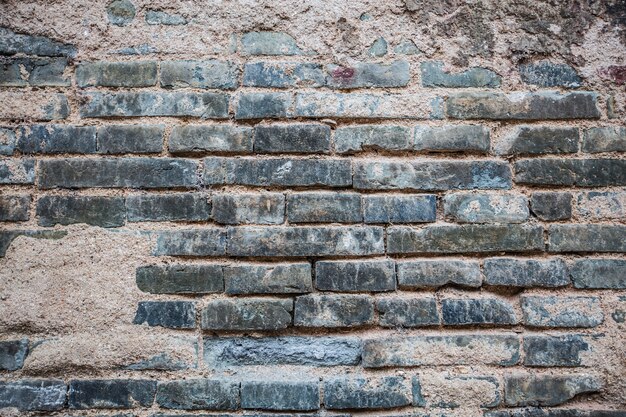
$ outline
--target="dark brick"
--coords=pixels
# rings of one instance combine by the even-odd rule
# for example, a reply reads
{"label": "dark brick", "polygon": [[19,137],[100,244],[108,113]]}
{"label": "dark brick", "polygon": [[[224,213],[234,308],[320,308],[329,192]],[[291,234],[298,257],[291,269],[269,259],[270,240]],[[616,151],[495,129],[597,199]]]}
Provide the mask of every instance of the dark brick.
{"label": "dark brick", "polygon": [[453,220],[460,223],[522,223],[528,220],[529,215],[528,202],[525,196],[519,194],[461,193],[444,195],[444,213]]}
{"label": "dark brick", "polygon": [[531,195],[530,203],[533,214],[541,220],[548,221],[569,220],[572,215],[572,194],[565,192],[536,192]]}
{"label": "dark brick", "polygon": [[60,380],[48,379],[26,379],[12,382],[8,382],[0,381],[0,410],[5,408],[12,407],[22,411],[52,411],[64,409],[66,398],[67,388],[64,382]]}
{"label": "dark brick", "polygon": [[235,90],[239,85],[240,70],[235,63],[216,60],[207,60],[203,61],[166,61],[160,63],[160,86],[166,88],[195,88],[212,89]]}
{"label": "dark brick", "polygon": [[385,327],[404,327],[408,328],[438,325],[440,321],[435,298],[431,297],[427,298],[411,299],[390,298],[378,299],[376,302],[376,307],[379,313],[379,325]]}
{"label": "dark brick", "polygon": [[423,62],[420,66],[422,86],[427,87],[463,88],[472,87],[495,88],[500,87],[501,79],[499,75],[489,69],[478,67],[472,67],[462,72],[452,73],[445,71],[443,62],[437,61]]}
{"label": "dark brick", "polygon": [[482,299],[446,299],[442,300],[442,310],[443,324],[459,326],[468,325],[513,325],[519,323],[511,304],[503,300],[492,298],[484,298]]}
{"label": "dark brick", "polygon": [[599,159],[535,159],[519,160],[514,164],[515,174],[515,182],[520,184],[537,185],[566,186],[595,187],[617,185],[626,185],[626,160],[597,158]]}
{"label": "dark brick", "polygon": [[69,390],[69,409],[129,409],[138,407],[150,407],[153,403],[157,384],[156,381],[123,379],[115,380],[76,380],[70,381]]}
{"label": "dark brick", "polygon": [[409,150],[413,149],[413,140],[410,128],[402,126],[384,125],[357,125],[336,128],[334,142],[336,152],[341,153],[353,153],[370,150],[375,150],[379,149],[392,151]]}
{"label": "dark brick", "polygon": [[156,246],[153,255],[186,256],[214,256],[225,255],[226,251],[226,229],[210,228],[212,229],[192,229],[164,231],[158,233]]}
{"label": "dark brick", "polygon": [[2,195],[0,198],[0,221],[10,221],[14,222],[19,221],[26,221],[30,219],[29,210],[31,199],[31,195]]}
{"label": "dark brick", "polygon": [[244,67],[243,82],[243,86],[275,88],[302,87],[320,87],[326,85],[326,77],[322,65],[313,63],[279,62],[255,62],[253,63],[246,63]]}
{"label": "dark brick", "polygon": [[252,152],[253,147],[252,140],[252,128],[243,126],[223,125],[183,125],[173,127],[169,140],[168,148],[172,154],[186,153],[229,152],[248,153]]}
{"label": "dark brick", "polygon": [[489,129],[482,126],[474,125],[450,125],[437,127],[423,126],[416,126],[414,137],[414,149],[422,151],[449,152],[467,152],[488,153],[490,149],[490,136]]}
{"label": "dark brick", "polygon": [[136,153],[140,154],[151,153],[160,153],[163,149],[163,138],[165,129],[165,125],[108,125],[99,128],[97,134],[97,147],[98,153],[105,154],[117,154]]}
{"label": "dark brick", "polygon": [[77,52],[77,48],[73,45],[58,42],[46,37],[40,36],[35,36],[17,33],[7,28],[0,28],[0,55],[12,55],[22,53],[26,55],[49,56],[59,56],[74,57]]}
{"label": "dark brick", "polygon": [[289,194],[287,197],[287,218],[290,223],[359,223],[363,221],[361,206],[361,198],[360,194],[353,193],[319,192],[305,193]]}
{"label": "dark brick", "polygon": [[233,265],[224,268],[224,272],[225,290],[227,294],[235,295],[248,294],[294,294],[312,292],[313,289],[311,267],[310,263],[298,263],[294,264],[252,265]]}
{"label": "dark brick", "polygon": [[588,297],[524,296],[521,299],[521,305],[524,317],[524,323],[529,326],[544,328],[569,327],[583,328],[594,327],[599,325],[605,320],[599,298],[595,297]]}
{"label": "dark brick", "polygon": [[136,271],[136,281],[138,288],[142,291],[155,294],[203,294],[224,292],[224,278],[223,267],[220,265],[191,265],[154,265],[139,267]]}
{"label": "dark brick", "polygon": [[580,394],[597,392],[601,389],[602,385],[596,378],[586,375],[559,375],[555,376],[549,375],[515,374],[505,376],[505,402],[507,406],[554,406],[562,404]]}
{"label": "dark brick", "polygon": [[186,380],[163,381],[158,383],[156,395],[156,402],[160,407],[168,409],[197,410],[235,410],[239,408],[240,402],[240,388],[238,383],[222,379],[218,380],[204,379],[190,379]]}
{"label": "dark brick", "polygon": [[606,152],[626,152],[626,127],[597,127],[588,129],[584,132],[582,147],[583,152],[595,153]]}
{"label": "dark brick", "polygon": [[[29,344],[28,339],[23,339],[19,340],[0,341],[0,370],[7,371],[14,371],[22,368],[25,359],[29,351]],[[2,402],[2,394],[0,394],[0,402]]]}
{"label": "dark brick", "polygon": [[549,229],[549,243],[548,250],[552,252],[626,252],[626,225],[577,224],[551,225]]}
{"label": "dark brick", "polygon": [[391,260],[377,261],[318,261],[315,265],[316,289],[323,291],[354,292],[370,292],[393,291],[396,289],[396,285],[395,262]]}
{"label": "dark brick", "polygon": [[150,326],[156,326],[179,329],[190,329],[195,327],[196,322],[195,315],[196,311],[194,302],[182,301],[146,301],[144,302],[139,302],[138,308],[134,319],[133,324],[141,324],[146,323]]}
{"label": "dark brick", "polygon": [[238,97],[235,114],[235,119],[257,119],[272,118],[272,119],[289,117],[293,103],[293,95],[289,93],[241,93]]}
{"label": "dark brick", "polygon": [[254,193],[236,194],[231,193],[227,194],[214,194],[212,197],[212,217],[217,223],[226,224],[282,224],[284,221],[285,205],[285,198],[283,194],[279,193]]}
{"label": "dark brick", "polygon": [[65,87],[70,86],[70,80],[63,75],[68,63],[67,58],[6,58],[0,57],[0,86],[16,87],[33,86],[54,86]]}
{"label": "dark brick", "polygon": [[254,129],[254,151],[258,153],[330,153],[330,127],[326,125],[316,124],[291,124],[289,125],[257,125]]}
{"label": "dark brick", "polygon": [[402,377],[396,376],[386,376],[369,378],[361,377],[341,377],[329,379],[324,381],[324,404],[327,409],[388,409],[406,406],[412,404],[412,390],[410,381]]}
{"label": "dark brick", "polygon": [[89,126],[78,126],[56,125],[36,125],[22,126],[18,132],[16,149],[23,153],[30,154],[42,153],[47,154],[70,153],[79,153],[88,154],[96,152],[96,128]]}
{"label": "dark brick", "polygon": [[244,299],[227,299],[210,301],[202,311],[202,329],[207,330],[245,331],[250,330],[280,330],[291,326],[292,319],[291,314],[293,310],[293,301],[288,299],[246,298]]}
{"label": "dark brick", "polygon": [[564,366],[569,367],[582,365],[581,353],[589,352],[592,349],[582,336],[578,335],[550,336],[524,336],[524,366],[547,367]]}
{"label": "dark brick", "polygon": [[205,221],[209,219],[211,210],[211,206],[206,195],[186,193],[176,193],[172,194],[146,195],[129,195],[126,199],[127,218],[129,222],[154,221],[184,221],[188,222],[199,221]]}
{"label": "dark brick", "polygon": [[192,160],[169,158],[107,158],[97,159],[76,158],[72,159],[47,159],[39,161],[38,185],[41,189],[59,188],[145,188],[149,189],[160,188],[191,188],[195,186],[197,181],[196,174],[198,167],[197,161]]}
{"label": "dark brick", "polygon": [[410,67],[408,62],[404,61],[394,61],[389,64],[372,63],[362,62],[349,66],[327,65],[326,69],[328,74],[328,86],[332,88],[348,89],[361,88],[376,88],[403,87],[408,85],[410,78]]}
{"label": "dark brick", "polygon": [[563,259],[536,260],[528,259],[502,258],[492,258],[485,260],[484,264],[485,284],[496,286],[529,288],[536,287],[560,287],[569,285],[570,281],[567,267]]}
{"label": "dark brick", "polygon": [[86,63],[78,65],[76,69],[76,84],[81,88],[96,86],[113,87],[147,87],[156,85],[157,77],[157,66],[156,62],[148,61],[132,61],[130,62],[100,62]]}
{"label": "dark brick", "polygon": [[578,128],[566,128],[560,127],[524,125],[516,127],[496,144],[495,149],[496,153],[500,155],[519,155],[526,154],[530,155],[551,154],[576,153],[578,149],[579,132]]}
{"label": "dark brick", "polygon": [[362,295],[305,295],[296,298],[294,314],[294,325],[302,327],[319,327],[332,328],[353,327],[372,324],[374,319],[374,304],[372,298]]}
{"label": "dark brick", "polygon": [[390,223],[394,224],[413,223],[434,222],[436,219],[436,196],[420,194],[412,195],[407,195],[403,194],[395,195],[363,195],[363,205],[364,219],[365,223]]}
{"label": "dark brick", "polygon": [[286,410],[299,411],[309,411],[319,409],[320,403],[320,394],[319,383],[315,381],[244,381],[241,386],[241,407],[244,409],[256,409],[282,411]]}
{"label": "dark brick", "polygon": [[42,226],[53,226],[57,224],[66,225],[77,223],[83,223],[96,226],[105,227],[118,227],[124,225],[126,216],[126,211],[123,197],[79,196],[41,196],[37,202],[37,209],[38,224]]}
{"label": "dark brick", "polygon": [[574,263],[571,269],[571,275],[574,287],[596,289],[604,288],[613,289],[621,289],[626,288],[626,260],[620,259],[593,259],[591,258],[578,260]]}
{"label": "dark brick", "polygon": [[242,46],[241,55],[300,55],[303,53],[291,36],[286,33],[280,32],[261,31],[257,32],[248,32],[243,35],[241,39]]}
{"label": "dark brick", "polygon": [[450,259],[443,260],[397,261],[398,284],[401,289],[435,288],[451,284],[468,287],[480,287],[482,283],[482,279],[479,262],[473,261],[466,261]]}
{"label": "dark brick", "polygon": [[0,230],[0,257],[4,257],[7,250],[15,238],[22,236],[33,238],[50,239],[60,239],[66,236],[67,232],[58,230]]}
{"label": "dark brick", "polygon": [[523,64],[519,65],[519,71],[522,81],[527,84],[536,85],[542,87],[558,87],[577,88],[582,85],[582,81],[574,69],[570,66],[566,64],[561,64],[545,61]]}

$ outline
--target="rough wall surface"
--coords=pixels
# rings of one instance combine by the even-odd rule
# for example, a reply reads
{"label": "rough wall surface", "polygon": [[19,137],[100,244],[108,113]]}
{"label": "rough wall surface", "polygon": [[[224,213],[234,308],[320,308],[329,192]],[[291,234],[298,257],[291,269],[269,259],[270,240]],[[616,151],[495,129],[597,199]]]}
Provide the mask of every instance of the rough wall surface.
{"label": "rough wall surface", "polygon": [[291,1],[0,1],[0,416],[378,416],[617,417],[626,415],[626,182],[626,4],[623,0],[581,1],[358,0],[349,2]]}

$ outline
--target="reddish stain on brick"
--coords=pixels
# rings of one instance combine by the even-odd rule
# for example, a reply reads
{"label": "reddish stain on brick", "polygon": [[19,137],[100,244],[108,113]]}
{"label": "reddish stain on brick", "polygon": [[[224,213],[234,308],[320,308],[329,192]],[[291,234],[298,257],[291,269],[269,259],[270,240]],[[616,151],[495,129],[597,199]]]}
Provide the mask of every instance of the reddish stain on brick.
{"label": "reddish stain on brick", "polygon": [[334,79],[347,80],[351,79],[355,74],[355,70],[354,68],[344,67],[339,67],[332,72],[332,76]]}

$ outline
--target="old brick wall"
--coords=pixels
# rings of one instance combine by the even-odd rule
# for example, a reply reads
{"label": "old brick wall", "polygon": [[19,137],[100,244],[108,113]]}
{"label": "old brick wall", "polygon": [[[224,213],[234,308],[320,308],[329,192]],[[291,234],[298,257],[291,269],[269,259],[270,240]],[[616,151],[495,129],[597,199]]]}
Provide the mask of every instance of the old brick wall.
{"label": "old brick wall", "polygon": [[180,0],[46,1],[0,1],[0,416],[357,416],[626,417],[626,5],[624,1],[414,0],[323,2],[306,0],[193,2]]}

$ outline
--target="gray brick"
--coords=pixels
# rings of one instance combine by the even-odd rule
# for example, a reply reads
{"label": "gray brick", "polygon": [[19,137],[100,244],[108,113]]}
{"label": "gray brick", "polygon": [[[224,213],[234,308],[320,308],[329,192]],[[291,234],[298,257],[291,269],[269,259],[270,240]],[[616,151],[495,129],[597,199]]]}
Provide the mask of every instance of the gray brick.
{"label": "gray brick", "polygon": [[356,365],[360,362],[361,352],[361,343],[359,339],[351,337],[321,336],[312,337],[304,336],[291,336],[260,338],[204,338],[204,361],[210,368],[218,368],[231,366],[262,365],[284,365],[317,366],[323,367],[343,365],[351,366]]}
{"label": "gray brick", "polygon": [[235,410],[239,408],[240,402],[240,392],[239,383],[223,379],[216,380],[206,379],[189,379],[185,380],[162,381],[158,383],[156,395],[156,402],[160,407],[168,409],[197,410]]}
{"label": "gray brick", "polygon": [[235,265],[224,268],[225,292],[232,295],[251,294],[290,294],[307,293],[313,290],[311,267],[310,263],[295,263],[293,264],[261,265]]}
{"label": "gray brick", "polygon": [[97,134],[97,145],[98,153],[107,154],[117,154],[136,153],[140,154],[151,153],[160,153],[163,149],[164,125],[108,125],[99,128]]}
{"label": "gray brick", "polygon": [[239,81],[240,71],[236,63],[216,60],[206,60],[204,61],[166,61],[160,63],[160,86],[164,88],[197,88],[212,89],[235,90],[239,85]]}
{"label": "gray brick", "polygon": [[0,128],[0,155],[6,155],[11,156],[14,152],[16,144],[16,137],[15,133],[13,129],[5,128]]}
{"label": "gray brick", "polygon": [[0,109],[0,120],[13,120],[17,119],[30,121],[35,120],[49,121],[67,119],[70,113],[70,106],[66,95],[59,93],[53,93],[43,90],[32,90],[16,92],[3,89],[0,93],[0,101],[3,105]]}
{"label": "gray brick", "polygon": [[252,135],[252,128],[243,126],[225,125],[183,125],[173,127],[169,140],[168,148],[172,154],[187,153],[224,152],[251,153],[253,148]]}
{"label": "gray brick", "polygon": [[536,287],[546,287],[550,288],[566,286],[570,284],[569,274],[565,262],[561,259],[538,260],[528,259],[502,258],[491,258],[485,260],[484,264],[485,284],[496,286],[529,288]]}
{"label": "gray brick", "polygon": [[379,325],[383,327],[402,327],[409,328],[439,325],[440,320],[436,301],[434,297],[413,299],[389,298],[378,299],[376,302],[376,307],[379,314]]}
{"label": "gray brick", "polygon": [[516,127],[505,135],[495,146],[495,152],[499,155],[528,155],[557,154],[576,153],[578,150],[579,128],[523,125]]}
{"label": "gray brick", "polygon": [[202,329],[209,330],[243,331],[256,330],[280,330],[291,326],[292,321],[293,301],[288,299],[246,298],[240,299],[226,299],[209,301],[202,311]]}
{"label": "gray brick", "polygon": [[23,153],[30,154],[42,153],[47,154],[70,153],[81,153],[88,154],[96,152],[96,128],[88,126],[72,126],[51,124],[53,125],[36,125],[22,126],[18,131],[16,149]]}
{"label": "gray brick", "polygon": [[626,218],[626,192],[618,191],[614,192],[610,191],[603,192],[591,191],[590,192],[580,193],[577,199],[577,207],[579,215],[586,218],[594,220],[605,219],[621,219]]}
{"label": "gray brick", "polygon": [[543,61],[521,64],[519,68],[520,77],[524,83],[544,87],[558,87],[577,88],[582,85],[582,80],[571,66],[564,64],[553,63],[549,61],[543,60]]}
{"label": "gray brick", "polygon": [[535,367],[553,367],[560,366],[569,367],[582,365],[581,354],[590,353],[591,347],[582,336],[578,335],[551,336],[539,335],[530,335],[524,337],[524,365]]}
{"label": "gray brick", "polygon": [[563,94],[551,91],[546,92],[505,94],[501,93],[468,92],[451,94],[447,101],[447,116],[454,119],[528,120],[591,119],[597,119],[601,116],[597,106],[598,94],[591,92],[576,92]]}
{"label": "gray brick", "polygon": [[330,126],[319,124],[290,124],[288,125],[257,125],[254,130],[254,150],[258,153],[330,153]]}
{"label": "gray brick", "polygon": [[24,236],[39,239],[60,239],[66,236],[67,232],[59,230],[0,230],[0,257],[4,257],[8,248],[9,248],[14,239],[20,236]]}
{"label": "gray brick", "polygon": [[206,119],[224,119],[228,118],[229,95],[220,93],[170,92],[141,91],[137,92],[103,93],[99,92],[86,93],[80,97],[84,100],[80,107],[80,115],[84,118],[120,117],[132,117],[177,116],[195,117]]}
{"label": "gray brick", "polygon": [[[511,173],[508,164],[500,161],[456,161],[422,160],[409,162],[392,160],[366,161],[354,160],[354,187],[358,189],[401,189],[424,190],[477,189],[511,189]],[[437,175],[433,176],[434,171]]]}
{"label": "gray brick", "polygon": [[437,61],[428,61],[421,64],[420,68],[421,74],[422,86],[427,87],[463,88],[470,87],[496,88],[500,87],[501,81],[501,77],[489,69],[478,67],[472,67],[462,72],[452,73],[445,71],[443,62]]}
{"label": "gray brick", "polygon": [[452,284],[467,287],[481,287],[482,281],[479,262],[473,261],[468,261],[449,259],[443,260],[435,260],[397,261],[398,284],[401,289],[435,288]]}
{"label": "gray brick", "polygon": [[152,405],[157,385],[156,381],[143,380],[137,379],[116,379],[112,380],[71,380],[69,386],[69,409],[129,409],[139,407],[149,407]]}
{"label": "gray brick", "polygon": [[76,158],[72,159],[47,159],[39,161],[38,185],[41,189],[59,188],[144,188],[148,189],[163,188],[191,188],[195,186],[197,181],[196,174],[198,167],[197,161],[171,158],[105,158],[97,159]]}
{"label": "gray brick", "polygon": [[227,194],[214,194],[212,197],[212,217],[217,223],[226,224],[282,224],[284,221],[285,203],[285,198],[283,194],[279,193],[256,193],[234,194],[231,193]]}
{"label": "gray brick", "polygon": [[392,151],[409,150],[413,149],[413,141],[411,135],[411,129],[403,126],[383,125],[356,125],[352,126],[340,127],[336,129],[334,139],[336,152],[341,153],[354,153],[363,151],[380,149]]}
{"label": "gray brick", "polygon": [[412,390],[410,380],[398,376],[368,377],[340,377],[328,379],[324,381],[324,404],[327,409],[389,409],[406,406],[412,404]]}
{"label": "gray brick", "polygon": [[363,221],[361,206],[361,195],[356,193],[316,192],[305,193],[289,194],[287,197],[287,217],[290,223],[358,223]]}
{"label": "gray brick", "polygon": [[518,320],[511,304],[503,300],[495,298],[482,298],[480,299],[446,299],[442,300],[442,316],[444,325],[462,326],[473,325],[513,325],[518,323]]}
{"label": "gray brick", "polygon": [[222,265],[192,265],[177,264],[173,265],[157,265],[143,266],[136,269],[136,279],[137,287],[142,291],[154,294],[201,294],[218,293],[224,291],[224,274]]}
{"label": "gray brick", "polygon": [[156,62],[150,61],[134,61],[130,62],[100,62],[86,63],[78,65],[76,69],[76,82],[78,86],[82,88],[95,86],[114,87],[147,87],[156,85],[157,77],[157,66]]}
{"label": "gray brick", "polygon": [[322,65],[313,63],[279,62],[255,62],[253,63],[246,63],[244,67],[243,82],[243,86],[274,88],[303,87],[320,87],[326,85],[326,77]]}
{"label": "gray brick", "polygon": [[2,195],[0,198],[0,222],[9,221],[26,221],[30,219],[29,209],[31,201],[31,195]]}
{"label": "gray brick", "polygon": [[59,56],[74,57],[77,52],[77,48],[73,45],[58,42],[46,37],[15,33],[15,32],[7,28],[0,28],[0,55],[12,55],[22,53],[26,55],[49,56]]}
{"label": "gray brick", "polygon": [[571,275],[574,287],[580,288],[601,289],[599,288],[618,289],[626,288],[626,260],[620,259],[596,259],[590,258],[578,260],[574,263],[571,269]]}
{"label": "gray brick", "polygon": [[396,289],[396,285],[395,262],[391,260],[375,261],[360,260],[360,261],[317,261],[315,265],[316,289],[323,291],[352,292],[370,292],[393,291]]}
{"label": "gray brick", "polygon": [[522,223],[528,220],[529,216],[528,202],[525,196],[518,194],[501,194],[483,193],[479,194],[459,193],[454,194],[449,194],[444,197],[444,213],[454,221],[461,223]]}
{"label": "gray brick", "polygon": [[601,389],[602,385],[600,381],[594,377],[582,374],[574,375],[555,375],[512,374],[505,376],[505,402],[507,406],[554,406],[562,404],[570,400],[580,394],[597,392]]}
{"label": "gray brick", "polygon": [[350,66],[342,66],[331,64],[326,66],[326,70],[328,74],[328,85],[332,88],[348,89],[361,88],[376,88],[403,87],[408,85],[410,78],[410,67],[408,61],[394,61],[388,64],[360,62]]}
{"label": "gray brick", "polygon": [[53,226],[57,224],[66,225],[80,223],[103,227],[118,227],[124,225],[126,216],[126,211],[123,197],[79,196],[40,196],[37,202],[37,210],[38,224],[42,226]]}
{"label": "gray brick", "polygon": [[414,149],[422,151],[449,152],[467,152],[488,153],[490,149],[490,136],[489,129],[482,126],[474,125],[450,125],[437,127],[423,126],[416,126],[414,130]]}
{"label": "gray brick", "polygon": [[129,195],[126,199],[127,218],[129,222],[156,221],[184,221],[188,222],[199,221],[205,221],[209,219],[211,210],[211,206],[206,195],[187,193],[176,193],[172,194],[144,195]]}
{"label": "gray brick", "polygon": [[146,323],[150,326],[157,326],[176,329],[191,329],[195,327],[196,321],[195,317],[196,313],[195,303],[186,301],[145,301],[139,303],[137,311],[132,324],[142,324]]}
{"label": "gray brick", "polygon": [[48,379],[25,379],[11,382],[0,381],[0,409],[11,407],[16,408],[21,411],[54,411],[63,409],[65,404],[67,388],[64,382],[60,380]]}
{"label": "gray brick", "polygon": [[281,411],[287,410],[298,411],[310,411],[319,409],[320,405],[320,394],[319,383],[316,381],[299,381],[243,381],[241,387],[241,407],[244,409],[255,409]]}
{"label": "gray brick", "polygon": [[536,192],[531,195],[530,203],[533,214],[543,221],[554,221],[571,219],[572,213],[572,194],[565,192]]}
{"label": "gray brick", "polygon": [[158,10],[150,10],[150,9],[146,11],[145,18],[145,22],[150,25],[159,25],[174,26],[185,25],[189,22],[185,17],[179,14],[172,14],[168,13]]}
{"label": "gray brick", "polygon": [[65,87],[70,86],[70,79],[63,76],[68,63],[67,58],[6,58],[2,57],[0,60],[0,86],[16,87],[33,86],[56,86]]}
{"label": "gray brick", "polygon": [[537,185],[566,186],[595,187],[617,185],[626,185],[626,161],[618,159],[600,158],[596,159],[529,159],[516,161],[514,165],[515,175],[515,182],[520,184]]}
{"label": "gray brick", "polygon": [[229,240],[228,253],[232,256],[283,257],[300,257],[383,254],[384,248],[383,229],[379,227],[328,227],[319,226],[315,227],[245,227],[229,228],[228,234]]}
{"label": "gray brick", "polygon": [[267,118],[274,119],[290,117],[291,113],[291,108],[293,104],[293,95],[290,93],[273,93],[240,93],[237,100],[235,115],[235,119],[262,119]]}
{"label": "gray brick", "polygon": [[582,148],[583,152],[595,153],[606,152],[626,152],[626,127],[604,127],[590,128],[585,131],[583,138]]}
{"label": "gray brick", "polygon": [[153,252],[154,255],[185,256],[216,256],[225,255],[226,251],[226,230],[219,228],[212,228],[208,229],[183,229],[158,232],[156,246]]}
{"label": "gray brick", "polygon": [[511,252],[531,252],[544,250],[543,233],[543,228],[539,226],[509,224],[511,225],[445,225],[427,226],[420,229],[399,226],[387,228],[387,253],[394,254],[458,253]]}
{"label": "gray brick", "polygon": [[432,195],[412,195],[401,194],[397,195],[363,195],[363,203],[364,219],[365,223],[391,223],[395,224],[433,222],[436,220],[436,196]]}
{"label": "gray brick", "polygon": [[[25,359],[29,352],[29,342],[26,338],[19,340],[14,340],[0,341],[0,371],[14,371],[22,368]],[[2,394],[0,394],[0,403],[2,403]]]}
{"label": "gray brick", "polygon": [[549,229],[549,243],[548,250],[551,252],[617,252],[621,253],[626,252],[626,225],[586,224],[560,224],[558,225],[551,225]]}
{"label": "gray brick", "polygon": [[545,296],[523,296],[521,299],[521,304],[524,317],[524,323],[530,326],[544,328],[569,327],[583,328],[594,327],[600,325],[604,321],[604,317],[599,298],[593,297],[567,297]]}
{"label": "gray brick", "polygon": [[306,295],[297,297],[295,302],[294,319],[294,325],[301,327],[344,328],[355,327],[372,324],[374,320],[374,306],[373,299],[367,296],[361,295]]}
{"label": "gray brick", "polygon": [[261,32],[248,32],[243,35],[241,39],[242,49],[241,51],[242,55],[301,55],[303,52],[297,45],[294,39],[288,34],[281,32],[259,31]]}

